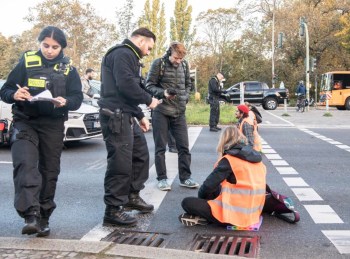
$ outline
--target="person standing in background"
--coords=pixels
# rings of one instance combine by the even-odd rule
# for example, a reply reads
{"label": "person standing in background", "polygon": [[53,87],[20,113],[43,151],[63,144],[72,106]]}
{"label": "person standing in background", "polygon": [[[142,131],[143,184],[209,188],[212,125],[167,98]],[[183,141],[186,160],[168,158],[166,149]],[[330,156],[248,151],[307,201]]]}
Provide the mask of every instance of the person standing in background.
{"label": "person standing in background", "polygon": [[82,90],[84,94],[84,98],[91,98],[93,97],[93,93],[91,89],[90,80],[93,80],[95,72],[92,68],[88,68],[87,70],[86,68],[85,74],[82,78],[81,76],[82,88]]}
{"label": "person standing in background", "polygon": [[222,129],[217,126],[219,122],[220,114],[220,107],[219,98],[222,93],[226,93],[221,88],[221,84],[224,80],[224,76],[219,72],[217,75],[211,78],[208,85],[209,100],[210,108],[210,114],[209,121],[210,131],[215,132],[217,132]]}

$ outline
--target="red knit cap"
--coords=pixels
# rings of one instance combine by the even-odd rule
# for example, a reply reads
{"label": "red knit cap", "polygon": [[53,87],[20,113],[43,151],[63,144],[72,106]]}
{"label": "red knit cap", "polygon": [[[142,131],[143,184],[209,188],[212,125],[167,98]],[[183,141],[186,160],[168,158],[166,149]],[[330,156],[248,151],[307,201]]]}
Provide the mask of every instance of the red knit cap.
{"label": "red knit cap", "polygon": [[248,114],[249,113],[249,109],[246,105],[242,104],[241,104],[237,106],[237,109],[243,113]]}

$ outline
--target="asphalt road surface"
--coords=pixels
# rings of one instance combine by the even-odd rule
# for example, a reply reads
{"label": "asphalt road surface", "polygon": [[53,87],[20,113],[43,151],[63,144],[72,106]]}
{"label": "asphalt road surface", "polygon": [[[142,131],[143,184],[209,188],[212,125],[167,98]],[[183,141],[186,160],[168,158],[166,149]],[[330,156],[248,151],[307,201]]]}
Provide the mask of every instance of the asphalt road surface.
{"label": "asphalt road surface", "polygon": [[[161,235],[166,248],[188,250],[196,237],[205,240],[209,237],[232,237],[255,240],[256,254],[252,257],[261,258],[350,258],[350,211],[349,207],[350,179],[350,141],[349,134],[350,111],[330,110],[331,117],[324,116],[326,111],[312,109],[308,112],[298,113],[291,108],[286,111],[282,108],[272,111],[265,111],[260,108],[263,118],[263,123],[259,125],[259,131],[264,141],[263,149],[268,181],[271,188],[291,198],[302,219],[296,224],[289,224],[273,216],[265,215],[259,231],[234,231],[212,225],[205,226],[185,227],[178,220],[178,216],[183,212],[180,205],[183,198],[197,195],[197,191],[180,187],[177,172],[177,154],[167,153],[168,176],[173,188],[170,192],[159,191],[156,187],[156,177],[154,165],[154,146],[152,132],[146,133],[151,158],[150,169],[150,177],[142,194],[145,200],[155,205],[154,213],[144,215],[133,212],[139,219],[137,227],[129,229],[107,228],[101,225],[104,212],[103,195],[103,182],[106,164],[106,151],[102,138],[93,139],[67,145],[62,156],[61,168],[56,195],[57,208],[50,221],[52,230],[49,239],[65,239],[101,241],[113,238],[113,232],[135,232]],[[10,149],[0,147],[0,237],[23,237],[20,233],[24,221],[17,215],[13,205],[14,192],[12,178],[12,166]],[[192,177],[201,184],[211,171],[217,158],[215,150],[220,133],[210,132],[208,126],[189,127],[192,160]]]}

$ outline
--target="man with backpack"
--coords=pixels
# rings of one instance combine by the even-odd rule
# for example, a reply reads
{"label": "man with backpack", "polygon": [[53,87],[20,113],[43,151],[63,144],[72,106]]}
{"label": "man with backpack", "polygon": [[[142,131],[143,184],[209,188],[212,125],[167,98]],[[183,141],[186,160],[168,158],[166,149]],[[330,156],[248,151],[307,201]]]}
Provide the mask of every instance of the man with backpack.
{"label": "man with backpack", "polygon": [[186,48],[181,42],[172,42],[164,56],[153,61],[146,82],[146,88],[154,96],[162,101],[153,112],[152,120],[153,134],[155,146],[155,162],[158,184],[158,189],[165,191],[171,190],[171,186],[167,183],[167,173],[165,161],[165,157],[166,145],[168,141],[168,133],[169,129],[175,140],[178,151],[178,166],[180,182],[181,186],[189,188],[196,188],[200,185],[192,179],[190,167],[191,161],[191,155],[189,151],[189,143],[187,126],[185,114],[186,109],[186,105],[189,99],[189,95],[191,88],[191,83],[188,63],[184,60],[186,53]]}

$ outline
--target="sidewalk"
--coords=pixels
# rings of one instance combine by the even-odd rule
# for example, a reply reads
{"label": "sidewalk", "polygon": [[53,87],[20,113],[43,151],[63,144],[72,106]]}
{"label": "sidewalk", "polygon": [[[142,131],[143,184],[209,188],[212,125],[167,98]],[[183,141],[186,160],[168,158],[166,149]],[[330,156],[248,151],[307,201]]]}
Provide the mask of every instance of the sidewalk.
{"label": "sidewalk", "polygon": [[[207,254],[203,253],[171,249],[140,246],[125,245],[102,241],[97,242],[89,241],[53,239],[33,238],[12,238],[0,237],[0,258],[34,258],[38,259],[45,258],[64,258],[87,259],[122,259],[141,258],[146,259],[150,258],[179,259],[183,258],[214,259],[225,259],[232,258],[232,256],[224,255]],[[236,256],[235,258],[244,258]]]}

